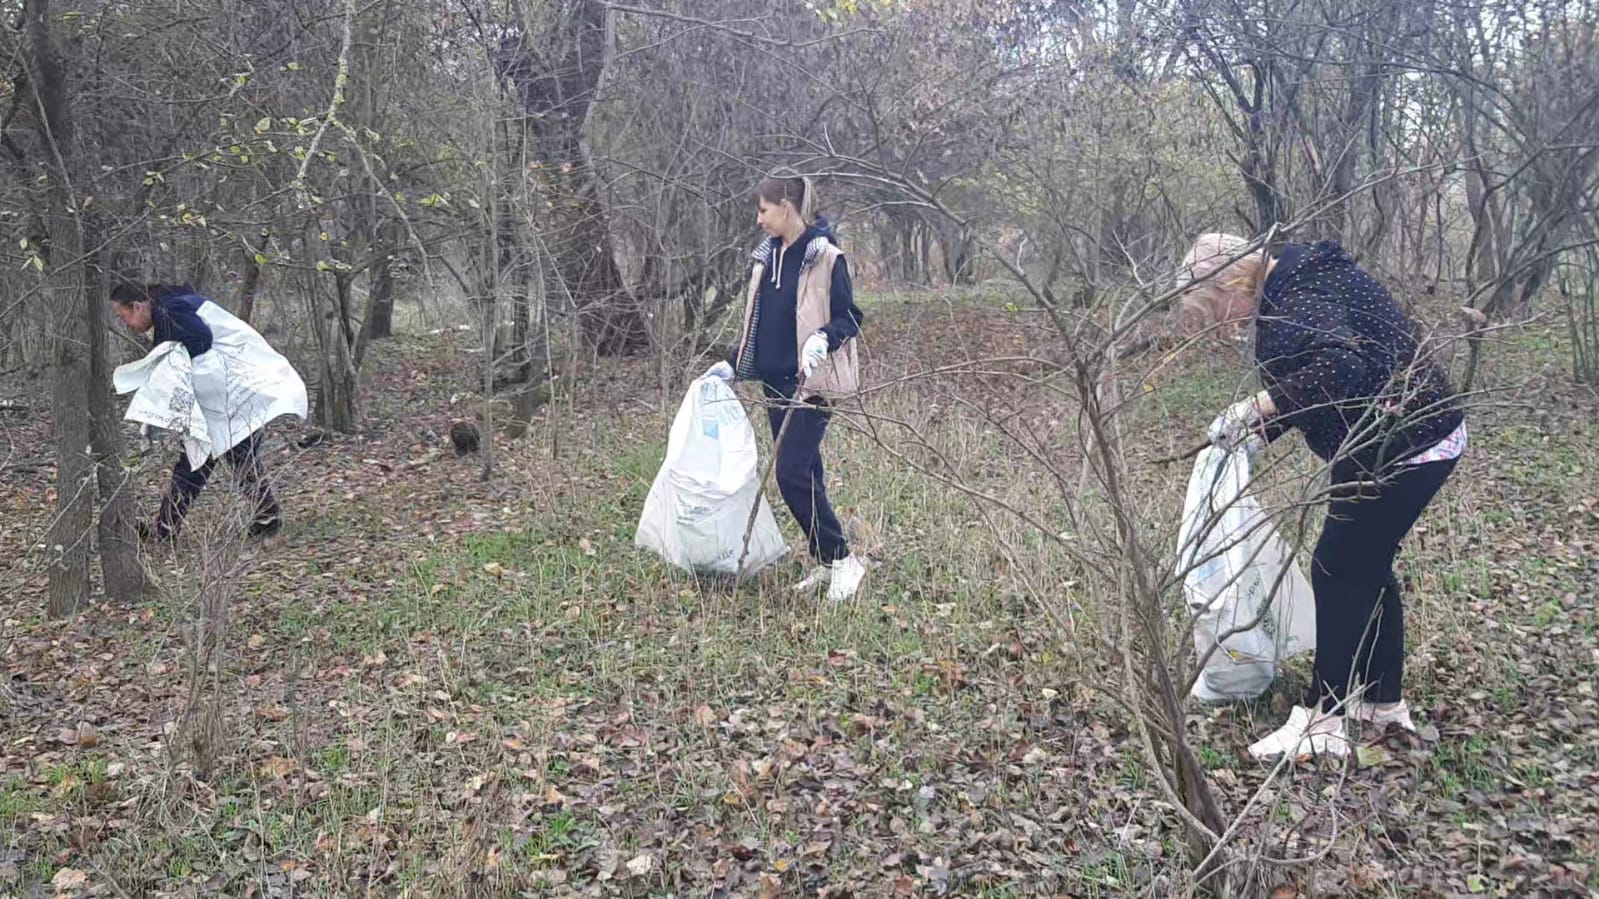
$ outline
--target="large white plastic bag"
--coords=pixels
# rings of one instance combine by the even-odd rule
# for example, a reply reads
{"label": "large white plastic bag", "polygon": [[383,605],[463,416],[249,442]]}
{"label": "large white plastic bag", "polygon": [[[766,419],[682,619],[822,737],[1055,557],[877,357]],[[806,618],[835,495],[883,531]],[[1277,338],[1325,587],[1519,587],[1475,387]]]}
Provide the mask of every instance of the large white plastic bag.
{"label": "large white plastic bag", "polygon": [[[1183,595],[1194,620],[1194,642],[1198,659],[1210,654],[1190,693],[1196,698],[1212,702],[1252,699],[1266,690],[1276,675],[1278,661],[1315,648],[1315,619],[1313,591],[1287,545],[1254,496],[1245,492],[1251,476],[1248,453],[1208,447],[1197,457],[1188,486],[1178,540],[1178,571],[1183,573]],[[1269,601],[1272,607],[1262,616],[1261,610]],[[1244,627],[1259,617],[1258,625]]]}
{"label": "large white plastic bag", "polygon": [[255,330],[216,303],[208,301],[201,304],[196,314],[210,327],[213,338],[210,350],[193,360],[179,342],[163,342],[142,359],[118,367],[112,375],[117,394],[136,393],[124,418],[182,434],[191,467],[198,468],[208,458],[220,457],[277,416],[288,415],[304,419],[308,410],[306,385],[287,359],[275,351]]}
{"label": "large white plastic bag", "polygon": [[782,558],[788,550],[770,508],[761,492],[757,441],[743,407],[729,384],[721,378],[710,376],[698,378],[690,386],[671,427],[665,459],[646,498],[636,534],[635,545],[652,551],[683,570],[736,574],[751,507],[760,501],[744,564],[744,573],[754,572]]}

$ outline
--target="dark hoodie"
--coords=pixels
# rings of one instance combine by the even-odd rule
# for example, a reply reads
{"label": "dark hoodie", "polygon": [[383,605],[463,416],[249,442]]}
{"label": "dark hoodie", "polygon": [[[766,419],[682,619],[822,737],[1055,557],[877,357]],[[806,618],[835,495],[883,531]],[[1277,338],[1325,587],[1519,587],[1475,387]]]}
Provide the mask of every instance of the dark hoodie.
{"label": "dark hoodie", "polygon": [[[803,271],[814,262],[816,253],[812,248],[813,241],[821,239],[838,246],[838,241],[825,218],[819,216],[790,247],[784,248],[780,238],[769,238],[755,253],[757,259],[765,259],[766,268],[757,290],[753,342],[753,364],[740,367],[773,387],[788,388],[796,384],[799,366],[796,310],[800,278]],[[851,282],[845,258],[840,256],[832,269],[829,294],[832,320],[820,330],[828,338],[829,352],[835,351],[846,341],[858,335],[863,314],[854,302]]]}
{"label": "dark hoodie", "polygon": [[198,314],[198,308],[208,300],[195,292],[193,288],[186,284],[174,287],[164,287],[156,291],[151,303],[153,330],[152,338],[155,346],[170,341],[178,341],[185,347],[192,359],[210,350],[213,340],[212,330]]}

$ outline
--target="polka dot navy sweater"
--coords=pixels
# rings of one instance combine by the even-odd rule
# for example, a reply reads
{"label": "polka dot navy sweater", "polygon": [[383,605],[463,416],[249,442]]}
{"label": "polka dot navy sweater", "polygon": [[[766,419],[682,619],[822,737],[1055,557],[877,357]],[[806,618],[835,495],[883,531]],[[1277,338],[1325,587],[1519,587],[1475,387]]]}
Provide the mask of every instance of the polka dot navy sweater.
{"label": "polka dot navy sweater", "polygon": [[1272,440],[1290,428],[1300,430],[1309,448],[1325,461],[1347,460],[1368,473],[1379,473],[1445,439],[1464,419],[1444,372],[1420,351],[1414,328],[1386,290],[1333,241],[1284,247],[1266,281],[1255,325],[1255,360],[1259,374],[1279,413],[1267,427]]}

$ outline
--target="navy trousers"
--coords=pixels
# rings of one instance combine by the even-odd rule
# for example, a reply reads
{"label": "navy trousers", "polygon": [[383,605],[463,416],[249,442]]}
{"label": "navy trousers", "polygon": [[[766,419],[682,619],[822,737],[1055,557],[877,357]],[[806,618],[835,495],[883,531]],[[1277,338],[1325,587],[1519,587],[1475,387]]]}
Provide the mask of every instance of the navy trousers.
{"label": "navy trousers", "polygon": [[[260,433],[256,432],[224,454],[223,458],[233,470],[241,490],[255,507],[250,527],[252,533],[275,530],[279,522],[280,508],[267,480],[259,456]],[[211,457],[197,469],[191,467],[186,454],[181,453],[174,467],[169,489],[162,502],[157,525],[163,537],[174,537],[180,531],[189,509],[202,491],[215,468],[217,459]]]}
{"label": "navy trousers", "polygon": [[792,418],[776,452],[775,475],[783,500],[806,536],[811,555],[825,566],[848,556],[850,549],[842,527],[827,497],[823,462],[820,449],[832,415],[824,400],[816,399],[797,404],[793,402],[794,386],[767,384],[765,388],[770,426],[775,440],[787,419]]}
{"label": "navy trousers", "polygon": [[1327,516],[1312,557],[1311,576],[1316,612],[1317,636],[1313,680],[1304,704],[1314,709],[1319,701],[1326,708],[1343,699],[1351,682],[1365,684],[1364,701],[1386,703],[1400,700],[1404,661],[1404,617],[1399,585],[1392,568],[1401,543],[1456,466],[1455,459],[1402,467],[1373,484],[1347,463],[1339,463],[1332,472],[1333,492]]}

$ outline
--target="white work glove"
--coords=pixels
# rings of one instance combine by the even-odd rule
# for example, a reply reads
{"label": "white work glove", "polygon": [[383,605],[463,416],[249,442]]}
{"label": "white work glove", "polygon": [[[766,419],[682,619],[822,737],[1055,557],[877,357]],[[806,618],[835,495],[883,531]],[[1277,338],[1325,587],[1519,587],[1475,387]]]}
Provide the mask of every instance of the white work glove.
{"label": "white work glove", "polygon": [[828,354],[828,340],[826,336],[819,332],[808,337],[802,348],[800,362],[801,374],[808,379],[813,373],[825,360]]}
{"label": "white work glove", "polygon": [[1207,435],[1212,444],[1226,451],[1232,451],[1244,447],[1249,438],[1258,436],[1261,424],[1265,416],[1258,397],[1252,396],[1228,406],[1208,428]]}
{"label": "white work glove", "polygon": [[703,377],[712,377],[719,378],[725,381],[730,381],[734,379],[735,373],[730,363],[724,360],[718,362],[706,371]]}

